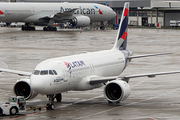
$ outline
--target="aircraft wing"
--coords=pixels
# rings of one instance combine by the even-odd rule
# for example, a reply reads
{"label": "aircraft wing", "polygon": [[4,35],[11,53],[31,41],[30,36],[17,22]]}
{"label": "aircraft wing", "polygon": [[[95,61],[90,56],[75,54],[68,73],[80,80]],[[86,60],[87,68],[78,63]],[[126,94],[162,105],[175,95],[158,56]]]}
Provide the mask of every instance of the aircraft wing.
{"label": "aircraft wing", "polygon": [[139,74],[132,75],[122,76],[118,76],[104,77],[94,77],[90,79],[90,84],[93,85],[101,83],[103,83],[114,80],[119,79],[123,80],[128,82],[130,78],[144,77],[148,76],[146,77],[152,78],[158,76],[156,75],[160,75],[173,74],[180,73],[180,71],[170,71],[168,72],[161,72],[153,73]]}
{"label": "aircraft wing", "polygon": [[18,70],[4,69],[0,68],[0,72],[5,72],[10,73],[17,74],[21,76],[29,76],[33,73],[29,72],[19,71]]}
{"label": "aircraft wing", "polygon": [[58,13],[51,15],[44,15],[44,17],[40,17],[39,20],[41,19],[46,20],[52,19],[56,20],[63,19],[61,20],[66,19],[72,19],[73,17],[73,15],[76,9],[77,11],[77,8],[76,8],[66,11],[62,12],[58,12]]}

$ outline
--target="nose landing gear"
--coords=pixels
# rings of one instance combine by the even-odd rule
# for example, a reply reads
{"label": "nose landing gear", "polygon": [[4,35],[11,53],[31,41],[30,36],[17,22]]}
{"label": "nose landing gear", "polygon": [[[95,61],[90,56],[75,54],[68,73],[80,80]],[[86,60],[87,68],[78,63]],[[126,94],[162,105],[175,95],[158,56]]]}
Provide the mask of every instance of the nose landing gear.
{"label": "nose landing gear", "polygon": [[61,93],[60,93],[55,95],[53,94],[47,95],[47,96],[49,99],[49,103],[47,105],[47,110],[54,110],[55,108],[54,101],[55,97],[57,102],[61,102],[62,98],[62,97]]}

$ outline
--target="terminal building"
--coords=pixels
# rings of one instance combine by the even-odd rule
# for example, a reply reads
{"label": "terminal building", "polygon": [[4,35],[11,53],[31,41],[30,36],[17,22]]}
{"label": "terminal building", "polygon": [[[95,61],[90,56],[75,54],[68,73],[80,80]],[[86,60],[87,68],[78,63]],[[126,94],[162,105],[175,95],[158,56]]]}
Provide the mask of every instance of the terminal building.
{"label": "terminal building", "polygon": [[111,24],[118,24],[120,20],[123,7],[125,2],[130,2],[130,12],[129,17],[130,15],[129,23],[130,25],[147,26],[167,27],[171,26],[170,25],[170,21],[173,21],[173,25],[178,25],[178,20],[180,26],[180,0],[177,1],[177,0],[166,1],[162,0],[1,0],[1,1],[20,2],[72,2],[79,3],[77,2],[90,3],[97,3],[107,5],[111,7],[117,14],[116,18],[109,22]]}

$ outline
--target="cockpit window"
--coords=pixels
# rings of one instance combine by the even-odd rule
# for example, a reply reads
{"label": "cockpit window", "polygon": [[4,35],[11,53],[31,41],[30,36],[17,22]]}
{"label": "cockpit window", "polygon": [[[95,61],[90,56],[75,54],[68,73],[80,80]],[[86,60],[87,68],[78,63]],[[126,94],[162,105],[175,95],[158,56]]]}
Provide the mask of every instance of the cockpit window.
{"label": "cockpit window", "polygon": [[41,70],[35,70],[33,74],[36,75],[49,75],[47,74],[52,75],[57,75],[57,72],[54,70],[45,70],[39,71]]}
{"label": "cockpit window", "polygon": [[56,76],[57,74],[57,73],[54,69],[53,71]]}
{"label": "cockpit window", "polygon": [[53,75],[55,74],[51,71],[53,70],[49,70],[49,75]]}
{"label": "cockpit window", "polygon": [[48,70],[42,70],[40,73],[40,75],[48,75]]}
{"label": "cockpit window", "polygon": [[39,75],[40,71],[39,70],[35,70],[34,73],[34,75]]}

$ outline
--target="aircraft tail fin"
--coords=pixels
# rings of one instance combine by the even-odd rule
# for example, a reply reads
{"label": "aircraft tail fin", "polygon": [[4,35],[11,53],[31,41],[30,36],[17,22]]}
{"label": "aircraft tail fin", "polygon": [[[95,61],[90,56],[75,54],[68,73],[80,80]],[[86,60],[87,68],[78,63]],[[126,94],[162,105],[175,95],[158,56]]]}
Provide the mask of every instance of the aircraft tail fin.
{"label": "aircraft tail fin", "polygon": [[115,43],[113,49],[124,50],[126,49],[127,43],[128,26],[129,11],[129,7],[130,3],[128,2],[127,1],[124,5],[123,14],[122,12],[121,20],[120,22],[118,31]]}

